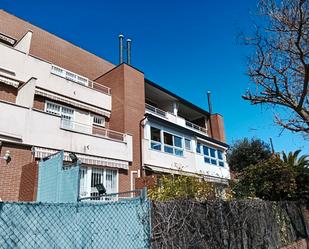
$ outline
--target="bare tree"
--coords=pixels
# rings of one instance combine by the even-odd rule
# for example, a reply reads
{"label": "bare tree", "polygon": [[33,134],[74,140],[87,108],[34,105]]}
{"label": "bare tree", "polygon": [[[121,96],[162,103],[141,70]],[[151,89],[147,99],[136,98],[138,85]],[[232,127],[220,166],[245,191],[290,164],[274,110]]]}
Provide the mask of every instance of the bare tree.
{"label": "bare tree", "polygon": [[277,124],[289,130],[309,135],[309,109],[308,90],[309,68],[309,0],[260,0],[258,7],[260,24],[256,24],[256,31],[253,37],[245,38],[245,44],[253,47],[254,52],[248,59],[248,75],[255,86],[247,91],[242,99],[248,100],[253,104],[269,104],[277,108],[282,107],[276,110],[286,110],[289,115],[275,114],[275,120]]}

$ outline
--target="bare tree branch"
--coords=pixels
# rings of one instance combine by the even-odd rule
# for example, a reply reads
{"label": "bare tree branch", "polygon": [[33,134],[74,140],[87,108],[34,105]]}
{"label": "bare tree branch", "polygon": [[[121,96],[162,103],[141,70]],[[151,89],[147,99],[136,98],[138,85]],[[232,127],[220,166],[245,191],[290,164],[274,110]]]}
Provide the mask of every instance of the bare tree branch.
{"label": "bare tree branch", "polygon": [[255,34],[251,37],[245,38],[245,44],[254,48],[254,52],[248,59],[248,69],[247,73],[255,87],[256,91],[250,88],[242,98],[249,101],[253,104],[270,104],[274,106],[281,106],[290,112],[294,116],[287,121],[275,116],[276,123],[286,129],[305,134],[309,134],[309,108],[308,91],[309,69],[309,0],[281,0],[281,2],[274,0],[259,0],[259,16],[263,21],[263,25],[257,26]]}

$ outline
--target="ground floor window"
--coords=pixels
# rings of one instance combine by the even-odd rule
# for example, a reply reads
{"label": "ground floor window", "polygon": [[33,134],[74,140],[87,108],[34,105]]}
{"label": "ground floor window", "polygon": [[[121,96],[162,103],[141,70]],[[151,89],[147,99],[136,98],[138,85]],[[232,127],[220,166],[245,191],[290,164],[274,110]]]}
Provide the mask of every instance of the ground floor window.
{"label": "ground floor window", "polygon": [[107,194],[113,193],[117,193],[118,191],[118,172],[117,170],[98,167],[81,167],[80,178],[80,197],[89,197],[94,196],[92,197],[98,196],[98,192],[96,188],[97,183],[98,184],[102,184],[105,188]]}

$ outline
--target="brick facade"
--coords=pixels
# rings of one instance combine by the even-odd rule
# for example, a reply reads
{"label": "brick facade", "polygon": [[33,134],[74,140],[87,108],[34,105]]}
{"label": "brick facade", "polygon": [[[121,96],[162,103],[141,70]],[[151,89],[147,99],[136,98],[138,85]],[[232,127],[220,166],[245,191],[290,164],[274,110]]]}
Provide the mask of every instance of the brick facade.
{"label": "brick facade", "polygon": [[[4,159],[0,159],[0,173],[1,177],[0,182],[0,198],[4,201],[15,201],[19,200],[22,179],[23,167],[27,164],[29,164],[32,160],[31,148],[28,146],[3,142],[2,143],[0,154],[1,158],[5,155],[6,151],[10,151],[11,155],[11,160],[7,163]],[[30,185],[28,186],[23,184],[23,187],[31,187]]]}
{"label": "brick facade", "polygon": [[131,171],[138,171],[141,167],[141,160],[140,143],[141,139],[140,132],[140,121],[144,118],[145,108],[145,98],[144,75],[143,73],[125,64],[122,64],[97,79],[97,82],[104,84],[112,89],[112,102],[113,110],[110,119],[110,129],[115,130],[133,135],[133,161],[129,168],[129,172],[121,172],[119,175],[119,183],[120,181],[119,191],[126,191],[131,189]]}
{"label": "brick facade", "polygon": [[6,101],[8,102],[15,103],[16,101],[17,92],[17,88],[14,87],[6,84],[4,84],[0,82],[0,100]]}
{"label": "brick facade", "polygon": [[32,24],[6,12],[4,10],[0,10],[0,33],[8,35],[18,40],[22,38],[26,34],[28,30],[32,30],[33,33],[30,50],[30,54],[48,61],[54,64],[86,77],[92,80],[102,74],[113,68],[113,64],[70,43]]}
{"label": "brick facade", "polygon": [[208,126],[208,132],[211,137],[222,142],[226,142],[224,124],[223,117],[219,114],[212,114],[210,117],[210,119],[207,124]]}
{"label": "brick facade", "polygon": [[43,97],[38,95],[35,95],[34,98],[33,108],[40,110],[42,110],[42,112],[45,108],[45,102],[46,98]]}
{"label": "brick facade", "polygon": [[35,201],[36,199],[38,183],[38,163],[39,162],[35,161],[22,166],[21,180],[20,185],[19,197],[19,201]]}

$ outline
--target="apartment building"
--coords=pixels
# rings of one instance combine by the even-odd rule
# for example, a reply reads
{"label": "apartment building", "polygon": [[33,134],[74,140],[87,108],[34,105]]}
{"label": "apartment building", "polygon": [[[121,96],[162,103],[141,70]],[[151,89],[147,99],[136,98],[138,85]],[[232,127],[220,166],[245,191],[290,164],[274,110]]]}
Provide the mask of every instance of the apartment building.
{"label": "apartment building", "polygon": [[152,175],[181,172],[202,177],[225,185],[230,176],[225,154],[228,146],[225,142],[223,119],[219,114],[211,114],[145,78],[144,73],[125,63],[115,65],[0,9],[0,111],[1,115],[0,122],[0,199],[9,201],[36,200],[37,162],[60,150],[65,150],[65,161],[71,161],[69,156],[72,151],[82,163],[80,178],[80,197],[96,195],[96,183],[103,183],[109,193],[127,191],[135,188],[136,178]]}

